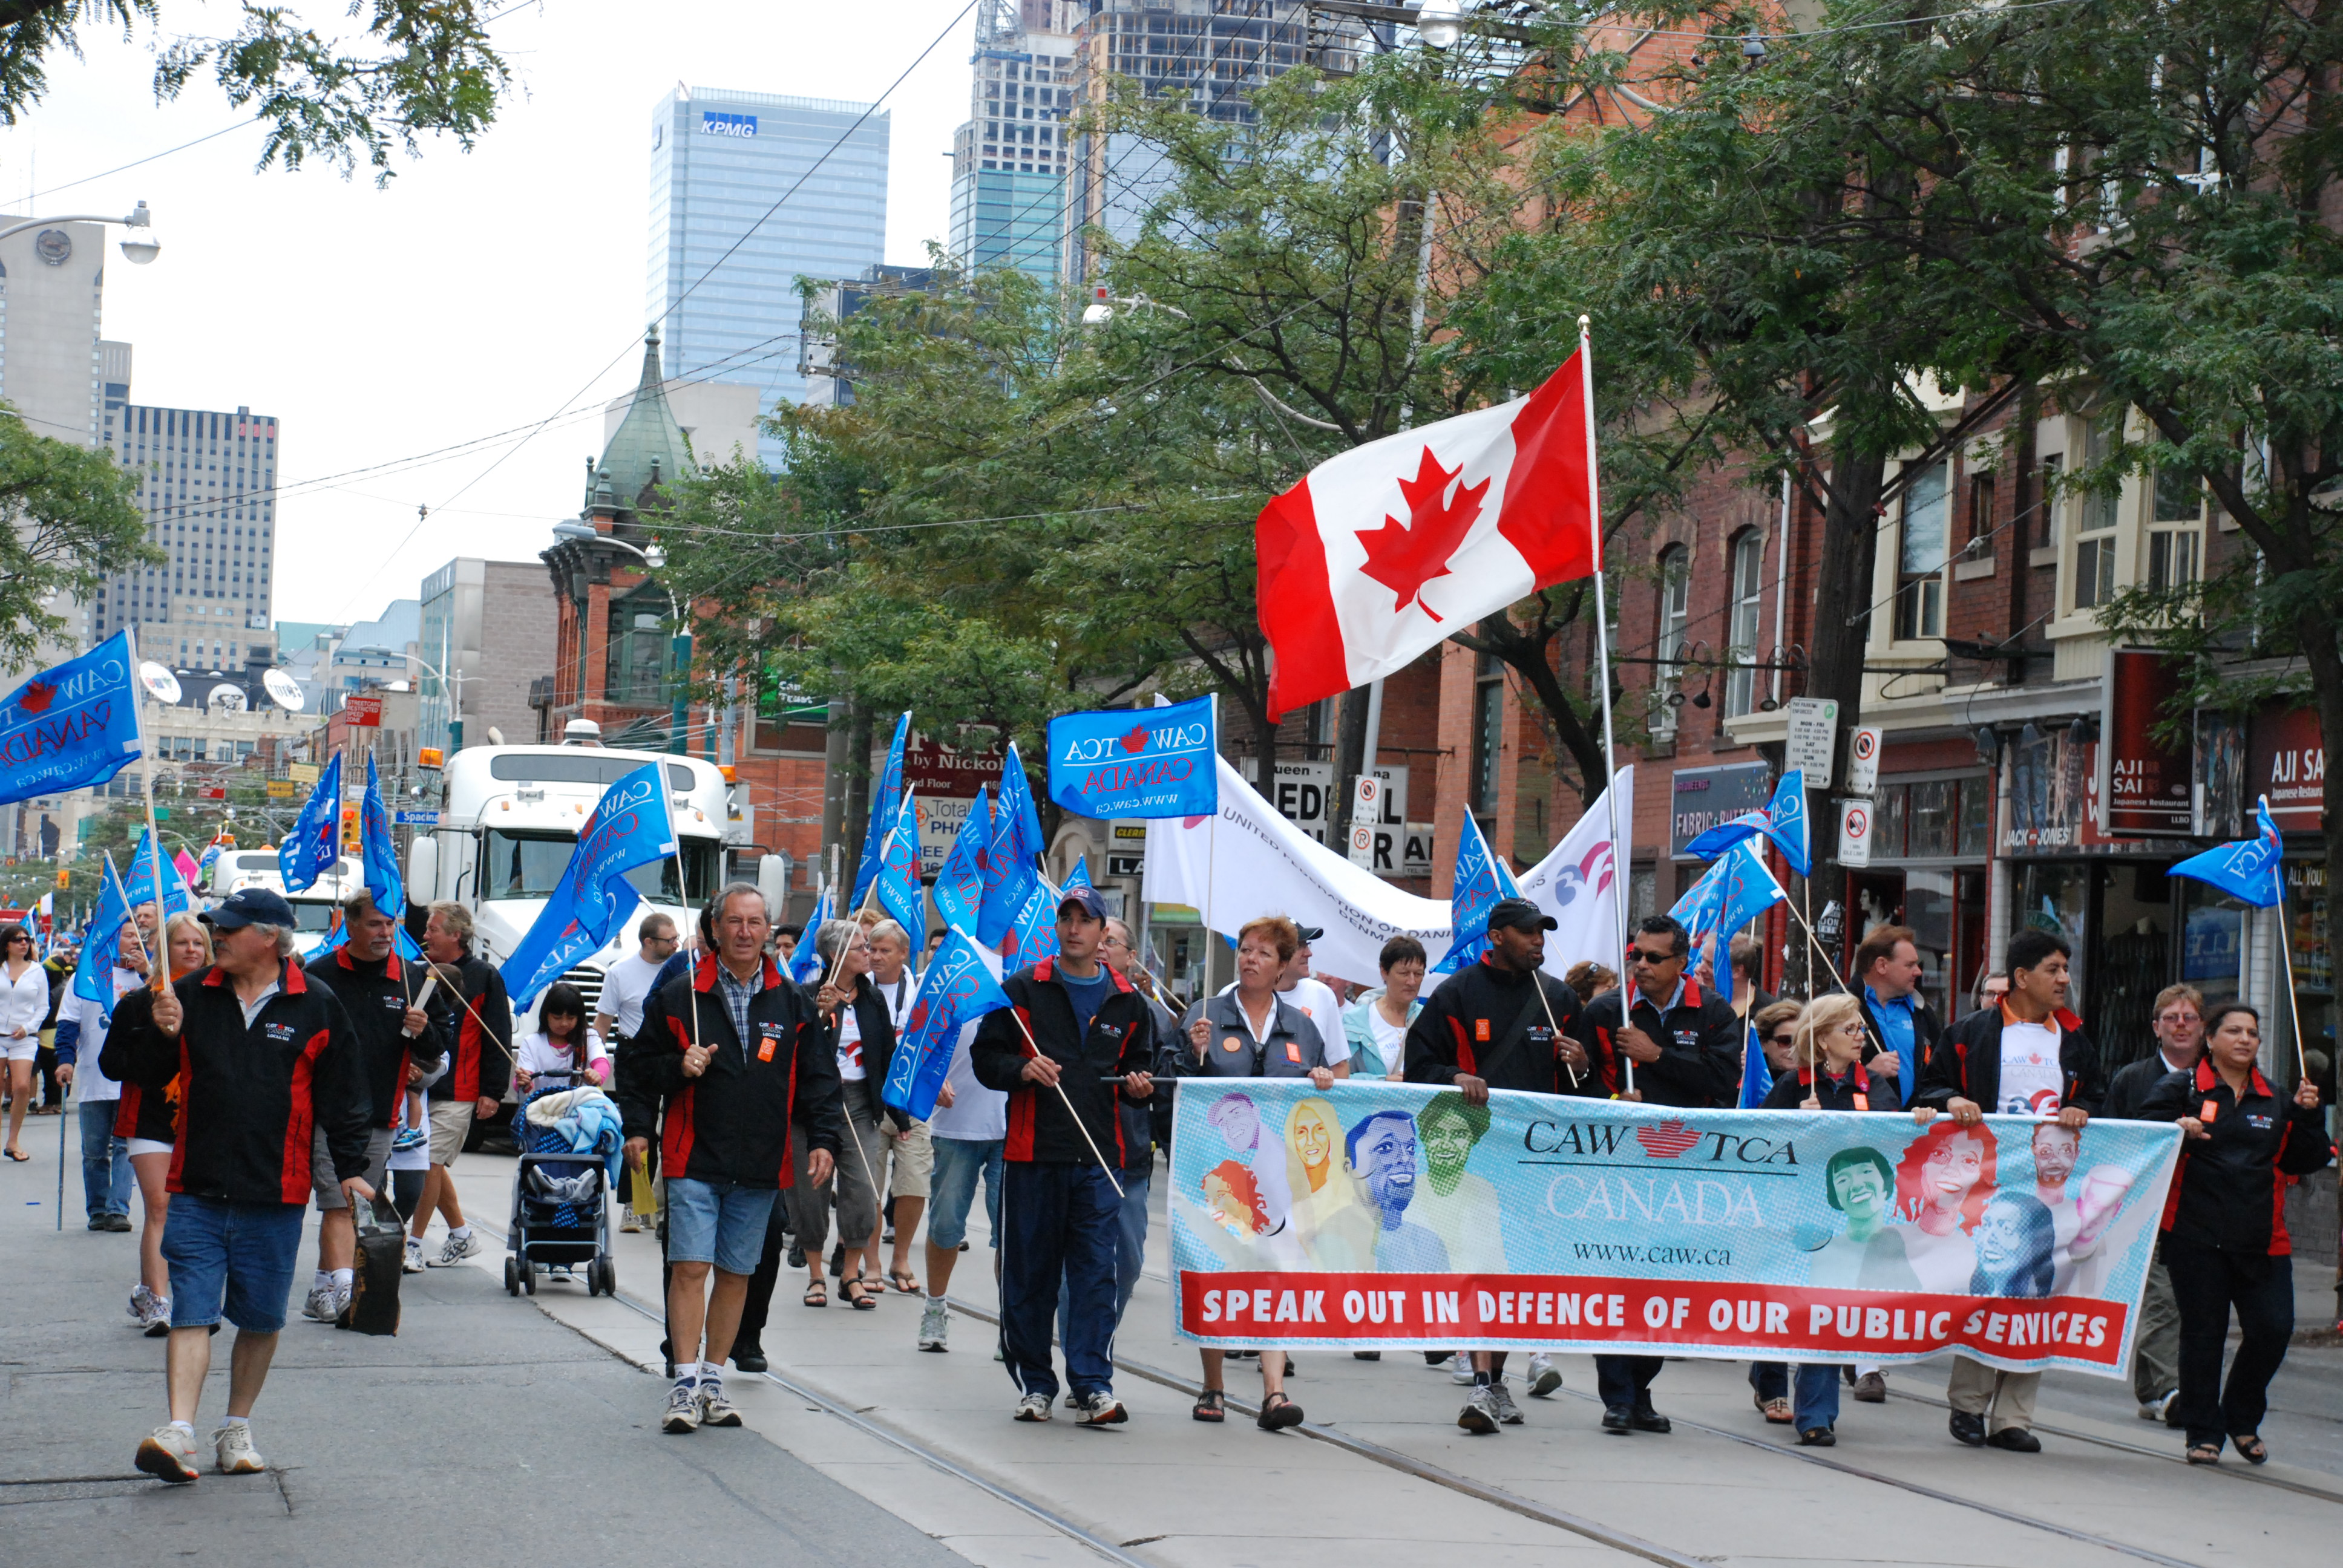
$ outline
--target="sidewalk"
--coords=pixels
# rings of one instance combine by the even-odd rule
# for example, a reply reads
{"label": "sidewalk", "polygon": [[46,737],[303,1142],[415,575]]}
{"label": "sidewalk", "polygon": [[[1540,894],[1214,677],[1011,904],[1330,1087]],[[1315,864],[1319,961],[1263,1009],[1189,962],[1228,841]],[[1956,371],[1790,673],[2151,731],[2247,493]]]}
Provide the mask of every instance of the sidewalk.
{"label": "sidewalk", "polygon": [[[314,1217],[293,1305],[254,1429],[272,1472],[168,1488],[131,1470],[136,1443],[164,1417],[164,1342],[138,1336],[123,1307],[136,1275],[136,1236],[84,1230],[77,1151],[68,1151],[65,1229],[55,1231],[57,1124],[28,1121],[24,1146],[34,1161],[0,1168],[0,1388],[10,1442],[0,1461],[0,1560],[12,1568],[85,1568],[109,1563],[432,1565],[558,1558],[639,1568],[690,1561],[781,1561],[855,1568],[965,1568],[965,1559],[750,1432],[711,1431],[677,1441],[656,1430],[665,1386],[591,1342],[507,1298],[497,1278],[478,1269],[434,1270],[404,1281],[402,1332],[371,1339],[311,1322],[297,1314],[314,1260]],[[219,1335],[197,1430],[207,1434],[224,1408],[231,1327]]]}

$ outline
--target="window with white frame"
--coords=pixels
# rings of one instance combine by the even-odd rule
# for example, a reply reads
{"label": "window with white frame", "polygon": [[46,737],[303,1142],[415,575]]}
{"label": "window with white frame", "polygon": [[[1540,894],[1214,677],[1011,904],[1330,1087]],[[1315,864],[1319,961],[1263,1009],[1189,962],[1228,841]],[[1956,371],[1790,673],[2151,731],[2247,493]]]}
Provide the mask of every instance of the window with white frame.
{"label": "window with white frame", "polygon": [[1674,545],[1662,553],[1659,562],[1658,621],[1655,654],[1659,660],[1652,690],[1660,703],[1654,710],[1653,728],[1655,733],[1671,734],[1675,727],[1674,708],[1665,704],[1664,698],[1674,691],[1681,671],[1675,663],[1683,657],[1689,624],[1690,556],[1687,548]]}
{"label": "window with white frame", "polygon": [[[2117,592],[2116,564],[2120,490],[2111,482],[2087,488],[2079,498],[2075,519],[2076,554],[2073,603],[2077,611],[2108,603]],[[2087,434],[2085,463],[2094,469],[2106,463],[2113,451],[2120,430],[2121,413],[2104,415],[2093,420]]]}
{"label": "window with white frame", "polygon": [[1901,639],[1941,637],[1944,629],[1945,587],[1950,518],[1949,464],[1942,461],[1926,466],[1912,475],[1903,494],[1895,636]]}
{"label": "window with white frame", "polygon": [[2147,584],[2152,589],[2171,589],[2193,581],[2199,576],[2202,547],[2201,525],[2205,509],[2205,490],[2201,479],[2193,471],[2167,467],[2157,469],[2153,493],[2153,511],[2147,534]]}
{"label": "window with white frame", "polygon": [[1755,663],[1761,621],[1764,536],[1755,528],[1744,532],[1733,544],[1730,560],[1731,596],[1729,636],[1729,658],[1733,667],[1728,675],[1725,696],[1726,717],[1747,714],[1754,707],[1755,681]]}

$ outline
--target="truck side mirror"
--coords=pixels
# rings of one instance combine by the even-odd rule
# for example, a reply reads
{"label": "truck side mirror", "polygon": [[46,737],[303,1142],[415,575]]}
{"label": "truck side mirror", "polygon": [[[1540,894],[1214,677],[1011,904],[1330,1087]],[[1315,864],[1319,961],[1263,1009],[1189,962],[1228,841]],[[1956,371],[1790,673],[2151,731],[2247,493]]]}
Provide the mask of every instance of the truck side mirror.
{"label": "truck side mirror", "polygon": [[409,846],[405,879],[406,887],[427,902],[439,897],[437,884],[437,847],[436,837],[430,833],[417,832]]}

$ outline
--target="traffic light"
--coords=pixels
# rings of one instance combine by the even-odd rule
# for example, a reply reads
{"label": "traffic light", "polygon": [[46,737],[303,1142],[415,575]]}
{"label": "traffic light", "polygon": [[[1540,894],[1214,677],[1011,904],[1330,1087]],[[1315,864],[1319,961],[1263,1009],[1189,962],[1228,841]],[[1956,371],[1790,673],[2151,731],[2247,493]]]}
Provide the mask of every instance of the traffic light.
{"label": "traffic light", "polygon": [[55,875],[55,887],[60,890],[69,890],[71,882],[71,872],[69,869],[60,869]]}
{"label": "traffic light", "polygon": [[344,852],[354,855],[361,852],[360,826],[360,809],[354,805],[346,805],[342,811],[342,841]]}

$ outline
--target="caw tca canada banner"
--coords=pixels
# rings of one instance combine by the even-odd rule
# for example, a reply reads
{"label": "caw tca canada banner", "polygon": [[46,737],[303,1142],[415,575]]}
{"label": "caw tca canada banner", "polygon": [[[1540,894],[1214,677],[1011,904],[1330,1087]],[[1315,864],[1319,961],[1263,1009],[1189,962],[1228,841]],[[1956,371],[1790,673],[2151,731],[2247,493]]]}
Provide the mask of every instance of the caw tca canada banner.
{"label": "caw tca canada banner", "polygon": [[1060,715],[1050,721],[1048,788],[1051,799],[1069,812],[1094,819],[1209,817],[1218,807],[1216,711],[1214,699],[1208,696],[1183,703],[1142,709],[1105,709]]}
{"label": "caw tca canada banner", "polygon": [[2022,1118],[1991,1117],[1974,1128],[1888,1113],[1678,1111],[1615,1101],[1497,1091],[1477,1108],[1451,1089],[1346,1081],[1323,1093],[1302,1082],[1182,1080],[1175,1113],[1171,1188],[1175,1332],[1201,1344],[1444,1349],[1455,1345],[1818,1362],[1912,1362],[1951,1349],[2012,1371],[2056,1366],[2123,1376],[2180,1134],[2169,1125],[2098,1121],[2079,1131]]}

